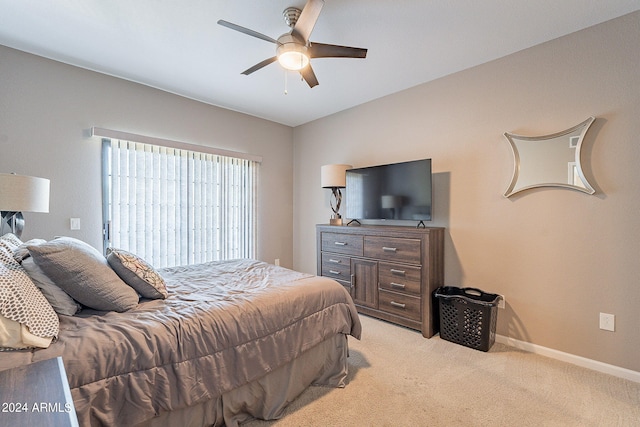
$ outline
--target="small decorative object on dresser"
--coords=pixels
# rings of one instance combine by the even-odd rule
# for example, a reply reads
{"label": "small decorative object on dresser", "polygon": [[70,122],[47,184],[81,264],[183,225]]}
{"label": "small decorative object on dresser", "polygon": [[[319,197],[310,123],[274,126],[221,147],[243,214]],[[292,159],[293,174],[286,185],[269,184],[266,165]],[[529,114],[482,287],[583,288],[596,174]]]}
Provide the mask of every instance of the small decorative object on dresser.
{"label": "small decorative object on dresser", "polygon": [[424,337],[429,338],[437,332],[432,292],[444,283],[444,228],[439,227],[417,228],[394,226],[371,226],[349,227],[325,225],[317,225],[317,275],[334,278],[349,291],[359,312],[421,331]]}

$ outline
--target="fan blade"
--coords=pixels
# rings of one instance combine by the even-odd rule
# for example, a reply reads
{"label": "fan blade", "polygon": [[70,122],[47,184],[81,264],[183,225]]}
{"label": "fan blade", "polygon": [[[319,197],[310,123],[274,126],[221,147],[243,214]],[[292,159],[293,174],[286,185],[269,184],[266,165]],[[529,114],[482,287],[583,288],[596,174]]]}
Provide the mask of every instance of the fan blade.
{"label": "fan blade", "polygon": [[308,0],[291,32],[292,35],[302,40],[307,45],[311,32],[312,32],[324,4],[324,0]]}
{"label": "fan blade", "polygon": [[311,45],[308,49],[311,58],[345,57],[350,58],[366,58],[368,49],[351,47],[317,43],[311,43]]}
{"label": "fan blade", "polygon": [[248,75],[272,63],[276,61],[278,57],[273,57],[269,58],[257,64],[242,72],[241,74],[246,75]]}
{"label": "fan blade", "polygon": [[309,65],[301,70],[300,69],[300,73],[304,80],[306,81],[310,88],[312,88],[317,85],[319,84],[314,72],[311,66],[311,64],[309,64]]}
{"label": "fan blade", "polygon": [[274,39],[270,37],[255,31],[224,20],[218,20],[217,22],[218,24],[226,27],[240,32],[263,40],[277,44],[278,42]]}

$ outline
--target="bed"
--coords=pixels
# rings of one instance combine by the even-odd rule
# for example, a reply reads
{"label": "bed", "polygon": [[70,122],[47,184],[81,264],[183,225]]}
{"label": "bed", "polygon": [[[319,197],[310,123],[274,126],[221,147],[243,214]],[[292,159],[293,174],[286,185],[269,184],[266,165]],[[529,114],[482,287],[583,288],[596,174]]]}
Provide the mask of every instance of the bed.
{"label": "bed", "polygon": [[277,419],[286,406],[310,385],[344,387],[347,373],[348,335],[360,339],[361,327],[355,307],[347,291],[335,281],[293,271],[254,260],[233,260],[157,270],[166,283],[167,299],[143,300],[125,312],[84,309],[74,316],[59,315],[59,335],[47,348],[5,352],[0,352],[0,370],[62,356],[80,426],[164,426],[169,425],[192,426],[221,425],[235,426],[252,418]]}

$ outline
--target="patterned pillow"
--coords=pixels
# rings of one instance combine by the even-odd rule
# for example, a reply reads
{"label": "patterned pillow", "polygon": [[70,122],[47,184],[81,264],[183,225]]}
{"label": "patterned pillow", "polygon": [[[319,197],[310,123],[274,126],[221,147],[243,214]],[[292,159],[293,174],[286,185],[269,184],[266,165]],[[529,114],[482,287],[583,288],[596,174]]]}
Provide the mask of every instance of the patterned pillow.
{"label": "patterned pillow", "polygon": [[[14,250],[21,246],[23,243],[18,237],[11,233],[8,233],[0,237],[0,246],[2,246],[12,255]],[[0,254],[0,257],[5,256],[2,254]],[[0,261],[4,262],[1,258]]]}
{"label": "patterned pillow", "polygon": [[109,248],[107,258],[109,264],[122,280],[134,289],[144,297],[152,299],[166,299],[168,295],[164,279],[155,271],[153,267],[141,258],[134,254],[120,249]]}
{"label": "patterned pillow", "polygon": [[[13,251],[22,243],[15,235],[10,234],[0,237],[0,314],[6,318],[27,326],[30,333],[38,337],[45,338],[57,337],[59,330],[59,321],[57,315],[45,298],[33,283],[19,263],[13,257]],[[15,348],[24,348],[20,346],[11,346]],[[1,342],[0,346],[5,346]]]}

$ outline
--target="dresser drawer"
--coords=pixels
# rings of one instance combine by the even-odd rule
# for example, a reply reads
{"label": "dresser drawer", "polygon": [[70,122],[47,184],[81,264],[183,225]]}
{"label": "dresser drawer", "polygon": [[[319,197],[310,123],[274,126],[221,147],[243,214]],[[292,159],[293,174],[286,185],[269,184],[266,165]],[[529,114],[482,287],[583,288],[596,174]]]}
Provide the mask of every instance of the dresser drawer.
{"label": "dresser drawer", "polygon": [[364,256],[367,257],[390,261],[404,262],[418,265],[421,264],[421,241],[418,239],[414,239],[390,237],[369,236],[365,236],[364,241]]}
{"label": "dresser drawer", "polygon": [[393,291],[413,294],[419,296],[421,295],[421,268],[414,266],[384,262],[379,262],[379,284],[380,288]]}
{"label": "dresser drawer", "polygon": [[332,233],[322,232],[322,242],[321,247],[322,251],[353,255],[362,256],[363,252],[363,237],[358,235],[350,235],[338,233]]}
{"label": "dresser drawer", "polygon": [[421,321],[421,298],[383,290],[379,290],[379,309],[383,311],[417,321]]}
{"label": "dresser drawer", "polygon": [[330,277],[344,281],[350,281],[350,258],[347,256],[343,256],[327,253],[322,253],[322,276]]}

